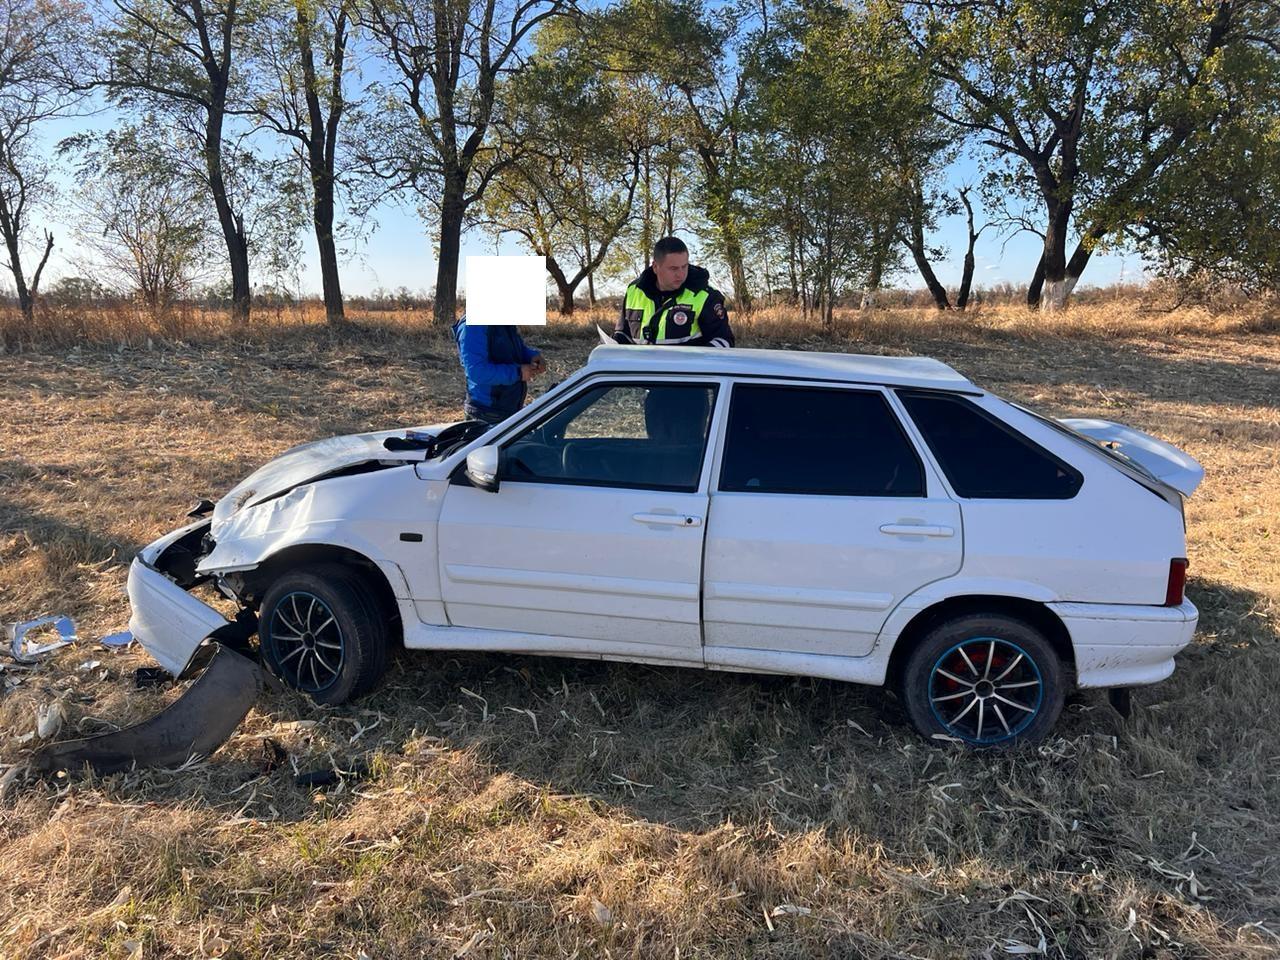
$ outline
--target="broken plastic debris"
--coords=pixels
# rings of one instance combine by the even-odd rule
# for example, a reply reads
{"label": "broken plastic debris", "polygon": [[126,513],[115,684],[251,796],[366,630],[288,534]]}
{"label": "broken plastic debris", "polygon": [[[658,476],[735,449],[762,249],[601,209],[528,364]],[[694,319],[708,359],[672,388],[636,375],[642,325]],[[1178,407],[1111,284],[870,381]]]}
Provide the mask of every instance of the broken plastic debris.
{"label": "broken plastic debris", "polygon": [[154,717],[137,725],[99,736],[54,744],[45,748],[34,758],[33,769],[42,772],[54,772],[87,764],[103,775],[136,766],[174,766],[186,763],[193,755],[206,757],[228,739],[252,706],[262,688],[262,672],[258,664],[218,644],[208,665],[183,695]]}
{"label": "broken plastic debris", "polygon": [[[9,647],[9,652],[13,659],[21,663],[31,663],[43,656],[69,645],[78,639],[75,624],[71,617],[65,616],[48,616],[21,623],[6,624],[4,628]],[[30,643],[27,639],[28,633],[52,624],[60,639],[46,643]]]}
{"label": "broken plastic debris", "polygon": [[37,709],[37,721],[36,732],[39,739],[44,740],[49,739],[57,734],[61,729],[66,719],[65,710],[61,701],[55,701],[49,704],[42,704]]}
{"label": "broken plastic debris", "polygon": [[115,633],[102,638],[98,642],[102,645],[116,648],[125,647],[133,643],[135,639],[129,629],[121,632]]}

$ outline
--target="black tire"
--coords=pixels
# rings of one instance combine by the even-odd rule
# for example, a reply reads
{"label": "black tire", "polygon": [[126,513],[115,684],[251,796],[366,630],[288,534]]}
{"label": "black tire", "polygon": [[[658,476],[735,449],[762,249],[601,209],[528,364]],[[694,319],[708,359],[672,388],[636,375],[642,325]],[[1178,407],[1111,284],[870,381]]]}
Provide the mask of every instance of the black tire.
{"label": "black tire", "polygon": [[924,737],[952,736],[975,748],[1005,747],[1038,742],[1052,729],[1062,711],[1067,677],[1057,653],[1040,632],[1022,620],[999,614],[977,614],[958,617],[935,626],[923,638],[908,657],[901,679],[903,701],[914,726]]}
{"label": "black tire", "polygon": [[263,659],[270,670],[288,685],[308,695],[319,704],[342,704],[371,690],[385,672],[388,656],[388,620],[372,588],[359,572],[337,565],[325,565],[284,573],[266,592],[260,610],[259,635]]}

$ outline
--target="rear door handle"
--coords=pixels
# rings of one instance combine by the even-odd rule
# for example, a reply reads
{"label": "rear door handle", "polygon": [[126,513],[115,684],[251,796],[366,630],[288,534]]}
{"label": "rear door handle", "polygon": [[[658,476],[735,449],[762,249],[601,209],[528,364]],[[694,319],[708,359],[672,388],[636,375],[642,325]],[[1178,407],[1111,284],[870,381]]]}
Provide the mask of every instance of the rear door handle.
{"label": "rear door handle", "polygon": [[954,528],[948,526],[900,523],[880,525],[879,529],[883,534],[898,536],[920,536],[942,538],[952,537],[955,533]]}
{"label": "rear door handle", "polygon": [[685,527],[696,527],[702,525],[702,518],[694,516],[673,514],[635,513],[632,518],[635,522],[647,524],[658,524]]}

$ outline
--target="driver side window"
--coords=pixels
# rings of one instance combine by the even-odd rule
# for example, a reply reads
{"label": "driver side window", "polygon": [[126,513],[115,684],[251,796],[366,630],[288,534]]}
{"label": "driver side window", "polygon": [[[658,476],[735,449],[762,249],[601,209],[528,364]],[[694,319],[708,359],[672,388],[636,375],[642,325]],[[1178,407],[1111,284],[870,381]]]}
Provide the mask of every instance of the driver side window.
{"label": "driver side window", "polygon": [[505,445],[500,476],[507,481],[589,485],[692,492],[698,487],[716,389],[714,384],[627,383],[598,385],[582,392]]}

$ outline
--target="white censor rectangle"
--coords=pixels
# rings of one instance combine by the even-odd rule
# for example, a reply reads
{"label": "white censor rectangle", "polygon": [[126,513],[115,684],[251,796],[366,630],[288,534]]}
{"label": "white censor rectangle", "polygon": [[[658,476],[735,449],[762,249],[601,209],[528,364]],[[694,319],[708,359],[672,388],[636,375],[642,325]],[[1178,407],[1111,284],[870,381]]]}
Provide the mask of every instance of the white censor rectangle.
{"label": "white censor rectangle", "polygon": [[546,301],[545,258],[536,256],[466,256],[466,322],[471,325],[546,325]]}

